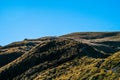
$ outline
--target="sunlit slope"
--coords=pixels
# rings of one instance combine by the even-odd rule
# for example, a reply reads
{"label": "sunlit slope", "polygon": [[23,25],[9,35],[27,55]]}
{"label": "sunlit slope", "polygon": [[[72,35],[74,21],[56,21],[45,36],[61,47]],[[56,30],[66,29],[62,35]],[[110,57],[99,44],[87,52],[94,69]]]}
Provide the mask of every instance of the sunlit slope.
{"label": "sunlit slope", "polygon": [[118,32],[93,32],[85,32],[81,33],[73,33],[57,37],[46,37],[35,39],[26,39],[22,41],[16,42],[14,42],[5,46],[1,46],[0,49],[0,80],[119,80],[120,76],[120,33]]}

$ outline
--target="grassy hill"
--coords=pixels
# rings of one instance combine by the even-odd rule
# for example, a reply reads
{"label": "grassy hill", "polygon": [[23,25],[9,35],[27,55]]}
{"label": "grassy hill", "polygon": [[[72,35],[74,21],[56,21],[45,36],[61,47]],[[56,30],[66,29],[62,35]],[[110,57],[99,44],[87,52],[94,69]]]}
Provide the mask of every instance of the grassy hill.
{"label": "grassy hill", "polygon": [[99,33],[95,32],[97,33],[73,33],[65,35],[58,37],[46,37],[35,39],[26,39],[23,41],[19,42],[15,42],[5,46],[1,46],[0,51],[0,67],[1,65],[0,72],[0,80],[119,80],[120,78],[120,48],[120,36],[119,38],[120,33],[119,32]]}

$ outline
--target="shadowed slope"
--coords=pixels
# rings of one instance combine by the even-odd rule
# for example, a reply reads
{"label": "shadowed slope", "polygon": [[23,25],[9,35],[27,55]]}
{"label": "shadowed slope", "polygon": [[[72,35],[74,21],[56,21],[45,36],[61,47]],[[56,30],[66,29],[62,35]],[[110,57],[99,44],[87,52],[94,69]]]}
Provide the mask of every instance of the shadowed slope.
{"label": "shadowed slope", "polygon": [[61,37],[73,39],[80,42],[88,44],[92,46],[97,49],[97,50],[106,54],[112,54],[116,52],[120,51],[120,32],[79,32],[77,33],[73,33],[61,36]]}
{"label": "shadowed slope", "polygon": [[[31,68],[37,65],[39,65],[39,67],[37,71],[41,71],[48,68],[60,65],[61,64],[67,62],[65,61],[69,61],[77,57],[87,56],[89,57],[98,58],[102,58],[106,57],[105,55],[100,53],[96,51],[91,47],[86,44],[83,44],[73,40],[69,40],[59,39],[57,40],[56,40],[45,42],[41,44],[38,45],[32,49],[28,52],[27,52],[23,55],[17,59],[5,66],[1,68],[0,69],[0,79],[6,80],[7,79],[13,79],[15,77],[20,75]],[[27,72],[26,74],[28,74]]]}
{"label": "shadowed slope", "polygon": [[80,33],[73,33],[61,36],[62,37],[53,37],[47,36],[49,37],[44,37],[36,39],[26,39],[22,41],[18,42],[16,42],[9,44],[5,46],[1,46],[0,49],[0,67],[4,66],[5,65],[19,57],[26,52],[30,50],[35,46],[38,44],[48,41],[55,40],[59,38],[66,38],[73,39],[80,42],[85,43],[90,45],[100,52],[104,54],[106,54],[110,55],[118,51],[120,51],[120,32],[84,32]]}
{"label": "shadowed slope", "polygon": [[74,33],[66,35],[59,37],[46,37],[35,39],[26,39],[23,41],[19,42],[15,42],[5,46],[1,46],[0,49],[0,66],[4,66],[0,68],[0,80],[53,80],[51,79],[60,80],[118,80],[120,75],[119,76],[120,66],[120,54],[116,51],[120,51],[120,33],[118,32],[108,33],[101,33],[98,32],[94,33]]}
{"label": "shadowed slope", "polygon": [[30,50],[37,45],[44,42],[52,40],[57,39],[56,37],[42,37],[44,38],[32,39],[26,39],[22,41],[16,42],[14,42],[5,46],[1,47],[3,46],[0,47],[0,67],[1,67],[7,64],[16,59],[22,55],[26,52]]}
{"label": "shadowed slope", "polygon": [[48,69],[44,71],[39,72],[37,73],[37,77],[34,78],[34,80],[53,80],[51,79],[56,80],[119,80],[120,76],[120,55],[119,57],[120,53],[120,52],[118,52],[109,57],[104,59],[98,58],[93,58],[86,56],[84,56],[80,58],[76,58],[70,61],[64,63],[56,67]]}
{"label": "shadowed slope", "polygon": [[26,41],[22,41],[20,42],[15,42],[8,45],[4,46],[0,49],[0,67],[4,66],[5,65],[14,60],[22,55],[26,52],[33,48],[36,44],[37,46],[37,43],[34,43]]}

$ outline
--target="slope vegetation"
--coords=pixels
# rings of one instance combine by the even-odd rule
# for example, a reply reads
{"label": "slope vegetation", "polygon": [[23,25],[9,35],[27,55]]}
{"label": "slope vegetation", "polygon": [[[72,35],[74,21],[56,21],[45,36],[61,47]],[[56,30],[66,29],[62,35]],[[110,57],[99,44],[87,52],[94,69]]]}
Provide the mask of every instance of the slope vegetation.
{"label": "slope vegetation", "polygon": [[24,41],[16,42],[3,46],[0,47],[0,80],[119,80],[120,78],[120,36],[119,38],[120,33],[119,32],[103,33],[97,32],[95,33],[74,33],[65,35],[58,37],[46,37],[35,39],[25,39]]}

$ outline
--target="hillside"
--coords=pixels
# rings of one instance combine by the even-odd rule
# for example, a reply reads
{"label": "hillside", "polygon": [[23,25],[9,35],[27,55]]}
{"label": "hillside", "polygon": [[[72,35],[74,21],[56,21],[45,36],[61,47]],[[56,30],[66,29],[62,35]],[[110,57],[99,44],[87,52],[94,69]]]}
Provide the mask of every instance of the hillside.
{"label": "hillside", "polygon": [[120,32],[92,32],[85,32],[83,33],[72,33],[57,37],[46,37],[35,39],[26,39],[22,41],[18,42],[14,42],[5,46],[1,46],[0,49],[0,80],[119,80],[120,78]]}

